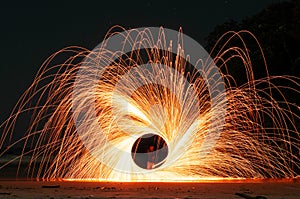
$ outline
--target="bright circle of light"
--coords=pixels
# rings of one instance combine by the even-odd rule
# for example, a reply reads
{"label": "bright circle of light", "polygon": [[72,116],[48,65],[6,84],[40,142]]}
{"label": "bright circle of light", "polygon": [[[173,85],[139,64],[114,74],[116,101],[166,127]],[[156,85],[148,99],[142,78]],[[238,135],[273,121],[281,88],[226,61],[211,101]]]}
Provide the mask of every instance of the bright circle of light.
{"label": "bright circle of light", "polygon": [[[226,95],[224,82],[218,68],[204,48],[200,44],[190,37],[180,32],[165,28],[151,27],[127,30],[112,35],[96,46],[84,60],[77,74],[73,89],[72,103],[73,117],[77,132],[85,146],[93,156],[99,159],[99,161],[115,170],[122,172],[133,172],[117,166],[110,163],[110,161],[105,159],[105,155],[101,155],[95,146],[96,141],[92,142],[89,136],[86,132],[98,132],[99,143],[106,143],[106,147],[114,147],[118,150],[117,146],[109,143],[98,122],[96,111],[91,111],[77,110],[80,105],[85,104],[86,110],[93,110],[95,106],[95,91],[104,70],[108,66],[115,60],[123,55],[132,51],[154,47],[146,44],[148,42],[142,42],[143,37],[147,37],[151,36],[152,40],[156,41],[163,37],[166,41],[175,43],[183,40],[185,55],[189,55],[189,62],[198,70],[205,82],[210,95],[212,114],[210,120],[209,130],[200,149],[199,159],[208,154],[215,145],[223,128],[225,122],[226,106]],[[155,48],[177,54],[177,46],[173,44],[171,49],[165,45],[157,45]],[[100,59],[105,55],[110,55],[110,62]],[[128,157],[131,157],[129,151]],[[82,88],[83,84],[86,87]]]}

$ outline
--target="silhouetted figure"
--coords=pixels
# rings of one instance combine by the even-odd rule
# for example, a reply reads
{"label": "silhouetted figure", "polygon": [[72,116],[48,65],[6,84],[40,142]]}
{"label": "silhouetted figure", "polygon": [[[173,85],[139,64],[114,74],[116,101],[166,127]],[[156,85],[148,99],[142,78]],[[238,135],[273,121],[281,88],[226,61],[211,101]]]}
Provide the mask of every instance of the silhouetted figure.
{"label": "silhouetted figure", "polygon": [[155,166],[155,160],[154,147],[152,144],[147,151],[148,157],[147,165],[147,169],[153,169]]}

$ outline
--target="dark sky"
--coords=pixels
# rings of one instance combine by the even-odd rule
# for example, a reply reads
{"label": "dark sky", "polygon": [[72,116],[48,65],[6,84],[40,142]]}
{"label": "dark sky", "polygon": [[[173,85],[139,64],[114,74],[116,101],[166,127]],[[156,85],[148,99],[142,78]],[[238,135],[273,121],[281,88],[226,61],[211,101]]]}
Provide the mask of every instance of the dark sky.
{"label": "dark sky", "polygon": [[29,3],[26,1],[12,1],[0,4],[0,9],[1,29],[0,33],[1,43],[0,84],[1,93],[0,98],[1,102],[0,109],[0,123],[6,118],[20,96],[30,84],[43,61],[53,53],[66,46],[75,45],[81,46],[92,49],[101,42],[107,30],[114,25],[120,25],[126,28],[153,26],[162,26],[177,30],[182,27],[184,33],[192,37],[201,43],[204,43],[204,38],[216,25],[224,22],[229,19],[241,20],[243,18],[257,13],[272,3],[279,2],[279,0],[210,0],[195,4],[195,1],[188,2],[184,0],[180,3],[169,1],[138,1],[134,2],[124,1],[108,1],[104,3],[100,1],[78,1],[58,2],[52,1],[36,3]]}

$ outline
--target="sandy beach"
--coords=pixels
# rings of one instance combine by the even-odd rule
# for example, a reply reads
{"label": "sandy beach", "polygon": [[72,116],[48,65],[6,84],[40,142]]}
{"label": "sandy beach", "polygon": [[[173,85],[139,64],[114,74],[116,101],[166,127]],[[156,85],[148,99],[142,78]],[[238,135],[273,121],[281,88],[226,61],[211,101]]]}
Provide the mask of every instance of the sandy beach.
{"label": "sandy beach", "polygon": [[217,182],[190,182],[186,183],[178,182],[174,183],[152,182],[80,182],[60,181],[44,182],[46,181],[6,180],[0,180],[0,198],[84,198],[208,198],[235,198],[262,199],[266,198],[271,199],[298,199],[300,196],[300,180],[292,179],[290,180],[257,180]]}

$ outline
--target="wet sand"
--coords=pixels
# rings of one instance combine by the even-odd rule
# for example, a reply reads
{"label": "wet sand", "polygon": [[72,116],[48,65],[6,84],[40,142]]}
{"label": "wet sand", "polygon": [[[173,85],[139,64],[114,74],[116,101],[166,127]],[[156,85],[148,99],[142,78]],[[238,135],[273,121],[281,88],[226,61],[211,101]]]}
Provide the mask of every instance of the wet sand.
{"label": "wet sand", "polygon": [[218,181],[206,182],[190,182],[186,183],[178,182],[174,183],[152,182],[81,182],[59,181],[48,182],[38,181],[30,181],[20,180],[16,181],[15,180],[4,180],[0,180],[0,198],[84,198],[208,198],[212,199],[215,198],[232,198],[236,199],[247,198],[265,199],[263,198],[274,199],[300,199],[300,179],[280,180],[272,180],[230,181],[222,182]]}

